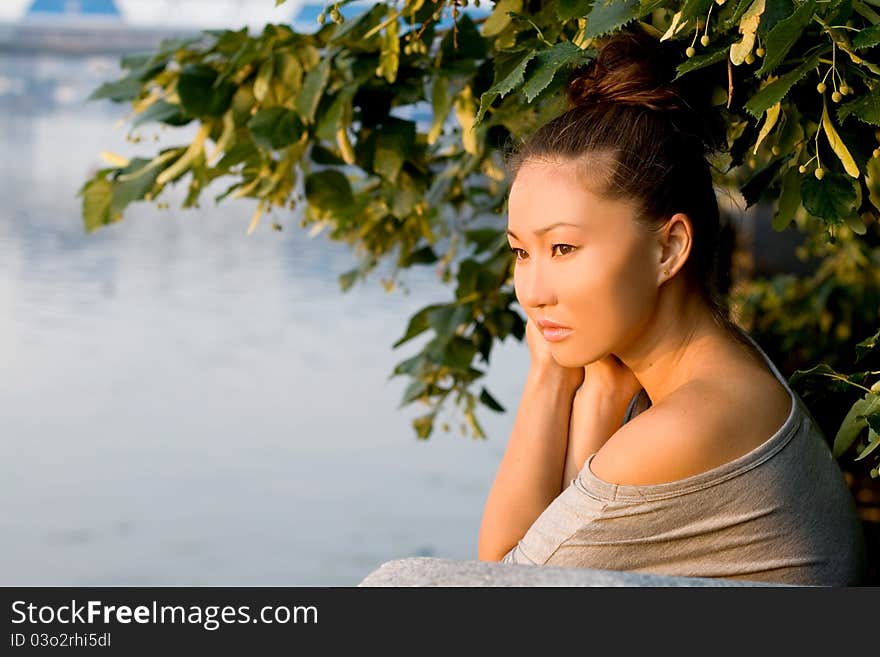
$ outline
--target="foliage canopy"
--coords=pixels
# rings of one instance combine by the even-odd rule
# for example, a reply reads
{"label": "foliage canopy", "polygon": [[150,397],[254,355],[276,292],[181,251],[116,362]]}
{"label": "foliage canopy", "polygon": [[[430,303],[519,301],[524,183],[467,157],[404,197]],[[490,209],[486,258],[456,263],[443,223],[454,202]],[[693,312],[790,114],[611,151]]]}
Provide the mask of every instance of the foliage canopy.
{"label": "foliage canopy", "polygon": [[[258,204],[246,232],[256,230],[262,216],[283,217],[297,209],[301,226],[353,245],[359,262],[339,278],[343,291],[366,277],[382,260],[394,260],[394,274],[382,282],[390,292],[403,269],[434,265],[445,283],[454,283],[454,300],[424,307],[411,318],[395,348],[429,331],[434,335],[418,354],[395,365],[392,375],[410,377],[401,406],[419,401],[431,409],[413,422],[418,437],[430,437],[438,410],[451,395],[475,437],[485,435],[474,413],[478,403],[499,412],[504,410],[485,387],[474,393],[496,340],[524,338],[524,319],[513,307],[512,262],[501,221],[508,187],[502,167],[502,149],[563,111],[566,74],[594,57],[594,39],[620,29],[641,29],[681,45],[678,76],[708,72],[715,85],[715,108],[725,119],[729,149],[713,162],[718,187],[740,191],[746,206],[771,205],[774,229],[803,233],[802,257],[816,263],[814,274],[735,281],[728,298],[740,322],[798,370],[790,381],[801,386],[818,381],[827,401],[815,414],[834,427],[834,452],[875,466],[880,454],[880,371],[837,372],[861,364],[880,364],[880,230],[880,0],[591,0],[467,2],[460,0],[406,0],[375,4],[348,20],[341,15],[346,2],[333,3],[320,17],[317,32],[299,35],[286,25],[269,25],[259,34],[215,30],[190,39],[165,41],[152,53],[123,58],[124,77],[101,86],[92,96],[130,104],[132,134],[147,124],[196,128],[192,141],[129,160],[105,153],[110,166],[97,172],[82,188],[84,226],[91,231],[120,220],[130,202],[160,199],[168,185],[185,185],[184,207],[196,206],[207,189],[225,183],[214,199],[250,198]],[[848,393],[849,412],[840,420],[840,398]],[[428,107],[429,119],[421,124],[411,116]]]}

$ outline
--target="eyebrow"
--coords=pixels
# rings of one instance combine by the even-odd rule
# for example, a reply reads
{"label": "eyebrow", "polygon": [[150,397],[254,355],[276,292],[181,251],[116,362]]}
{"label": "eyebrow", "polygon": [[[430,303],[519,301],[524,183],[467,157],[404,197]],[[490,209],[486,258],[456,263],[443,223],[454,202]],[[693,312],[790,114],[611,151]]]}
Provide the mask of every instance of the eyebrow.
{"label": "eyebrow", "polygon": [[[542,235],[559,226],[570,226],[579,228],[583,228],[583,225],[568,222],[564,222],[560,221],[541,228],[532,232],[537,236]],[[515,239],[519,239],[512,231],[508,229],[507,234]]]}

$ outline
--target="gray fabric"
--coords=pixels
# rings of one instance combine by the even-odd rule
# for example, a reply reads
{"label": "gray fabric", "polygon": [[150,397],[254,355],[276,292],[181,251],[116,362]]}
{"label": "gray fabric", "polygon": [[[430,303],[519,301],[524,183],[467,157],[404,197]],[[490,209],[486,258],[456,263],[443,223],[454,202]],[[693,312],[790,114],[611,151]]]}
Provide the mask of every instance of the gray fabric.
{"label": "gray fabric", "polygon": [[[647,486],[619,485],[600,480],[590,470],[591,454],[579,474],[536,520],[524,536],[501,561],[512,563],[619,570],[688,577],[716,577],[793,584],[838,586],[859,584],[865,573],[865,544],[853,497],[819,427],[804,404],[756,341],[747,336],[792,398],[792,408],[786,421],[769,439],[745,455],[705,472],[677,481]],[[651,405],[644,389],[631,400],[624,423]]]}
{"label": "gray fabric", "polygon": [[357,587],[630,587],[719,587],[732,588],[777,586],[775,584],[716,578],[693,578],[671,577],[622,571],[523,565],[511,565],[473,560],[455,560],[430,557],[411,557],[396,559],[383,563],[358,583]]}

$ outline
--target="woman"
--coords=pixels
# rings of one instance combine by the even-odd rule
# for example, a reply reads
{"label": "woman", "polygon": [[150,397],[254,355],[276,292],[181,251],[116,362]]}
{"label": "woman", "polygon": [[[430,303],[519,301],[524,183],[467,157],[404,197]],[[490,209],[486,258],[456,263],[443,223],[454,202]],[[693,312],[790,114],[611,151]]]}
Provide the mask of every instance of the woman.
{"label": "woman", "polygon": [[478,556],[482,560],[637,571],[671,575],[732,578],[783,583],[830,585],[858,584],[864,570],[864,542],[852,497],[822,433],[801,400],[754,340],[728,319],[714,284],[719,213],[706,154],[716,146],[696,96],[674,83],[663,44],[643,33],[621,33],[607,40],[587,68],[574,73],[568,87],[569,111],[540,128],[510,159],[509,241],[516,260],[514,281],[517,298],[526,314],[531,365],[510,439],[486,503],[480,531]]}

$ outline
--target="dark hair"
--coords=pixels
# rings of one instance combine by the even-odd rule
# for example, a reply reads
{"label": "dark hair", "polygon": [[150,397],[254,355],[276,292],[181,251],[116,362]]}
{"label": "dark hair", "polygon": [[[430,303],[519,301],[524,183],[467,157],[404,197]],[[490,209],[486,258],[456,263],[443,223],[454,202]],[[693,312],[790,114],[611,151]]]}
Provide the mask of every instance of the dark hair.
{"label": "dark hair", "polygon": [[505,152],[505,165],[511,182],[524,162],[532,160],[570,161],[576,165],[589,163],[589,170],[584,166],[585,180],[597,181],[594,191],[608,198],[629,200],[640,205],[639,220],[652,230],[659,230],[674,213],[686,213],[693,225],[693,242],[690,255],[681,272],[708,303],[715,321],[743,343],[742,329],[729,319],[725,300],[719,290],[719,282],[727,273],[717,266],[721,228],[720,215],[707,155],[727,147],[720,115],[712,108],[709,96],[713,87],[696,76],[674,82],[676,55],[669,45],[644,32],[623,31],[600,41],[595,58],[588,65],[572,72],[567,85],[567,111],[542,126],[518,148]]}

